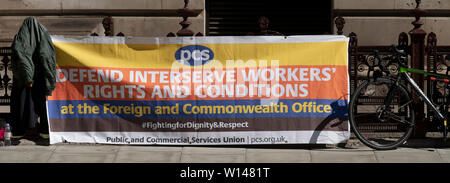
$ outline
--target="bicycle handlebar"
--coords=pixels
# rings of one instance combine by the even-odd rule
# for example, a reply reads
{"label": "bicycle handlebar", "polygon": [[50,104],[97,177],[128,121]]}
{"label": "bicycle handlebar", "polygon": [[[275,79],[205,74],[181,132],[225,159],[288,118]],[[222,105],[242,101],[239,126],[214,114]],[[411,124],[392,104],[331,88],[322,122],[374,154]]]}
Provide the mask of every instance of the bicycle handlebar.
{"label": "bicycle handlebar", "polygon": [[374,57],[378,59],[379,60],[379,64],[378,64],[381,70],[386,73],[389,74],[389,72],[381,62],[385,59],[388,59],[389,61],[390,62],[385,65],[390,65],[392,61],[393,62],[397,62],[400,66],[407,66],[407,61],[406,57],[407,55],[405,51],[397,49],[397,48],[393,43],[392,48],[392,56],[389,56],[383,57],[380,55],[378,50],[374,50]]}

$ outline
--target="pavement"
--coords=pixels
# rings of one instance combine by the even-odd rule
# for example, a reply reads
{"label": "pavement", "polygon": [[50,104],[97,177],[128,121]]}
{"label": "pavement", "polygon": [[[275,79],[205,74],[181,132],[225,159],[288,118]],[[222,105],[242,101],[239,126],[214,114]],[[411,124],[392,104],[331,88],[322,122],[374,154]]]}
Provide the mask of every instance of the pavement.
{"label": "pavement", "polygon": [[64,143],[49,145],[48,140],[41,139],[32,141],[24,139],[13,139],[13,146],[5,147],[0,147],[0,163],[450,163],[450,141],[445,142],[440,138],[411,139],[403,146],[394,150],[382,151],[377,151],[369,148],[360,143],[357,139],[351,138],[346,143],[335,145],[258,145],[236,146],[173,146],[151,145],[143,146],[119,145]]}

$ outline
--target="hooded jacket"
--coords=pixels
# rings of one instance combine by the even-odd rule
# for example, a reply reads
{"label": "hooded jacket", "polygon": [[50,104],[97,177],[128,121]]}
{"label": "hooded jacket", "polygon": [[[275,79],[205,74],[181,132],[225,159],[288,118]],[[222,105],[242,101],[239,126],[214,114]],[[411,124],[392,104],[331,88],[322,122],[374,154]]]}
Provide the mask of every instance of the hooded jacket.
{"label": "hooded jacket", "polygon": [[56,80],[56,60],[55,49],[49,33],[46,28],[42,25],[33,17],[29,17],[24,20],[23,24],[18,33],[14,38],[12,46],[12,61],[13,85],[20,88],[29,86],[31,83],[33,86],[40,85],[37,87],[42,88],[42,92],[47,96],[51,96],[51,94],[55,88]]}

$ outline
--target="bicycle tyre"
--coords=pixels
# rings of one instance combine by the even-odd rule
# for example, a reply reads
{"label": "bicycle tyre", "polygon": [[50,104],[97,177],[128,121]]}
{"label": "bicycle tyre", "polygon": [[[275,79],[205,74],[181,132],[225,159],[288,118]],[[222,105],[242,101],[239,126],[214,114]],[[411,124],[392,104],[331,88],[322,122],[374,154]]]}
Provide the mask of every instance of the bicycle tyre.
{"label": "bicycle tyre", "polygon": [[[363,82],[355,90],[351,98],[349,105],[349,119],[351,127],[356,137],[365,145],[374,149],[381,150],[387,150],[394,149],[401,145],[409,138],[413,131],[415,124],[414,106],[410,94],[404,85],[400,84],[396,87],[393,87],[394,81],[388,78],[379,78],[376,80],[368,80]],[[383,102],[388,99],[387,94],[391,89],[392,91],[393,101],[391,105],[392,109],[396,109],[397,104],[397,113],[395,114],[395,110],[390,111],[392,115],[381,115],[382,108],[384,108]],[[378,98],[378,104],[372,104],[375,106],[367,106],[366,109],[360,110],[360,113],[356,114],[358,107],[358,101],[362,99],[362,102],[365,98],[367,104],[371,98],[373,99]],[[380,94],[377,96],[370,92],[375,92],[376,88],[381,86],[388,87],[386,95]],[[385,133],[383,130],[389,129],[391,128],[395,129],[398,131]],[[406,124],[399,121],[405,120],[402,122],[409,122]],[[364,105],[360,105],[360,109]],[[369,118],[371,114],[373,118]],[[376,109],[374,113],[372,110]],[[399,119],[399,115],[402,115]]]}

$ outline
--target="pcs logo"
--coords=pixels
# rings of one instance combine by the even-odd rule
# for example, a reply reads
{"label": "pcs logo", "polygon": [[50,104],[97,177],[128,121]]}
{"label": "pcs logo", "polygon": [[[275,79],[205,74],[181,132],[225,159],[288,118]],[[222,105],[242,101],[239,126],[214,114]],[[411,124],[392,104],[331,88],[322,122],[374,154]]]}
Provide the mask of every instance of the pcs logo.
{"label": "pcs logo", "polygon": [[185,65],[192,66],[198,66],[206,64],[214,58],[214,54],[212,50],[207,47],[200,45],[189,45],[179,48],[175,53],[175,59],[179,62]]}

